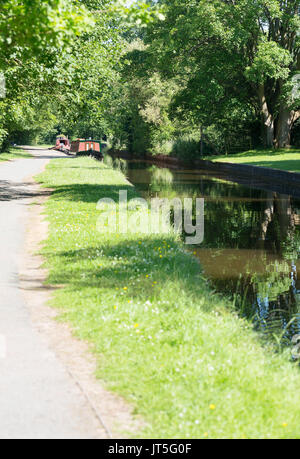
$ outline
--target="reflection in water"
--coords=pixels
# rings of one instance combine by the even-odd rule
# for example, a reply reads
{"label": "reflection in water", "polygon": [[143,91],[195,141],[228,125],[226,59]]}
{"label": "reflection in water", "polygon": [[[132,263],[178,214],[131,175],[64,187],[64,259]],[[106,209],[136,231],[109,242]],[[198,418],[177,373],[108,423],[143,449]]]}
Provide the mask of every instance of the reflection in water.
{"label": "reflection in water", "polygon": [[211,280],[216,290],[231,296],[241,313],[254,320],[257,327],[269,336],[282,338],[283,342],[290,343],[292,337],[300,331],[300,263],[299,259],[300,245],[300,199],[285,195],[253,188],[214,178],[211,172],[198,170],[172,170],[168,168],[160,168],[149,163],[133,161],[128,163],[128,179],[147,197],[159,196],[171,199],[175,197],[205,198],[205,240],[196,251],[206,274]]}

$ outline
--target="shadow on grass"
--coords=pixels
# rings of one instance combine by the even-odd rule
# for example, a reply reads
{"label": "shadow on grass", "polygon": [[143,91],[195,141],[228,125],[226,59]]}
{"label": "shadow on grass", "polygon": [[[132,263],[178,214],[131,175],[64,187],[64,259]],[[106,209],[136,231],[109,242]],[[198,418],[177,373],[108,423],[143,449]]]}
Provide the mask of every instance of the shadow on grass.
{"label": "shadow on grass", "polygon": [[[93,289],[116,292],[117,287],[121,290],[126,289],[126,297],[144,302],[159,297],[168,284],[175,286],[173,302],[176,301],[176,293],[186,293],[190,300],[204,295],[207,299],[206,310],[212,302],[214,297],[211,290],[208,290],[208,282],[203,278],[201,268],[197,260],[178,248],[177,244],[166,237],[162,246],[162,235],[140,241],[121,241],[112,245],[102,244],[84,249],[58,252],[54,255],[50,253],[44,253],[48,259],[54,256],[63,269],[50,276],[49,285],[64,285],[69,289],[76,292],[85,289],[92,289],[89,295],[93,296]],[[99,263],[96,267],[95,259]]]}
{"label": "shadow on grass", "polygon": [[255,166],[270,168],[283,170],[288,171],[296,172],[296,173],[300,172],[300,160],[294,159],[296,160],[286,160],[268,161],[264,160],[260,161],[255,160],[253,161],[250,160],[245,163],[250,165]]}
{"label": "shadow on grass", "polygon": [[[136,198],[136,192],[132,186],[128,185],[123,185],[117,186],[113,185],[89,184],[76,184],[72,185],[65,185],[57,187],[53,187],[53,191],[52,195],[54,199],[80,202],[93,203],[97,203],[99,199],[108,198],[115,200],[117,203],[119,200],[119,191],[123,191],[123,190],[128,192],[128,199]],[[105,170],[100,170],[101,173],[105,173]]]}

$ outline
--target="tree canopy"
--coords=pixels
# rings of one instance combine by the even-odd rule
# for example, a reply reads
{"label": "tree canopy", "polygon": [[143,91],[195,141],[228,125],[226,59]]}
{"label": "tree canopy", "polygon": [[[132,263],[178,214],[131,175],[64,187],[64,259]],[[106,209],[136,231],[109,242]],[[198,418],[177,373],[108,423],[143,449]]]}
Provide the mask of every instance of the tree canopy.
{"label": "tree canopy", "polygon": [[281,147],[291,144],[291,136],[300,120],[300,0],[162,0],[145,3],[107,0],[58,0],[36,1],[2,0],[0,15],[0,70],[6,78],[6,98],[0,99],[0,142],[9,141],[33,140],[37,135],[46,140],[62,132],[71,137],[108,135],[114,148],[126,148],[136,153],[175,153],[180,150],[191,156],[202,154],[204,144],[205,151],[222,152],[242,143]]}

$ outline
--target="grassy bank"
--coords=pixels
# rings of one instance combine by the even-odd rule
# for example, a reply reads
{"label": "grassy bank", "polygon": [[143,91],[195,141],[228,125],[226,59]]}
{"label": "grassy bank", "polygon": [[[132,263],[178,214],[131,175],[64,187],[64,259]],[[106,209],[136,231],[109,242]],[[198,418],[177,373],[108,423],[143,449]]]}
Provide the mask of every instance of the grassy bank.
{"label": "grassy bank", "polygon": [[16,148],[11,148],[10,150],[6,152],[0,153],[0,162],[13,160],[16,159],[22,159],[31,157],[30,153],[24,150]]}
{"label": "grassy bank", "polygon": [[[53,188],[54,192],[47,204],[46,211],[50,224],[50,234],[43,251],[50,271],[49,284],[65,286],[54,293],[53,305],[59,310],[61,320],[69,322],[77,335],[91,343],[98,358],[97,376],[112,390],[125,396],[148,423],[143,432],[138,432],[137,436],[158,438],[300,438],[300,369],[291,364],[287,355],[278,355],[262,346],[249,324],[236,316],[227,302],[213,293],[202,275],[197,261],[185,251],[175,235],[120,234],[97,232],[96,225],[100,212],[95,209],[99,198],[118,198],[119,189],[128,191],[129,199],[136,196],[136,192],[121,173],[87,158],[53,160],[38,180],[45,186]],[[118,212],[124,212],[124,208],[118,207]]]}
{"label": "grassy bank", "polygon": [[286,149],[276,150],[268,149],[266,150],[253,150],[241,153],[236,155],[230,156],[221,156],[207,157],[206,159],[214,161],[223,162],[227,162],[239,164],[246,164],[277,169],[293,172],[300,172],[300,149]]}

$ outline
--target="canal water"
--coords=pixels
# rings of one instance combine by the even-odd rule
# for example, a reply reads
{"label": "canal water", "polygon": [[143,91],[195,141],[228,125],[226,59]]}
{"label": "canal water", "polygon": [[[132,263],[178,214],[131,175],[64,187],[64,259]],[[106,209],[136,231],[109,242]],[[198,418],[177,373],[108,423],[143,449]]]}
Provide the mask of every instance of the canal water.
{"label": "canal water", "polygon": [[280,340],[285,344],[290,344],[293,337],[300,333],[300,199],[268,190],[254,186],[237,184],[223,177],[215,177],[212,171],[169,168],[155,165],[148,162],[131,161],[127,162],[127,173],[129,181],[134,184],[144,197],[150,198],[156,196],[168,198],[180,197],[205,198],[205,216],[204,241],[198,246],[192,248],[199,260],[214,289],[230,297],[242,315],[252,320],[255,326],[269,338]]}

